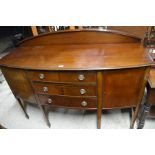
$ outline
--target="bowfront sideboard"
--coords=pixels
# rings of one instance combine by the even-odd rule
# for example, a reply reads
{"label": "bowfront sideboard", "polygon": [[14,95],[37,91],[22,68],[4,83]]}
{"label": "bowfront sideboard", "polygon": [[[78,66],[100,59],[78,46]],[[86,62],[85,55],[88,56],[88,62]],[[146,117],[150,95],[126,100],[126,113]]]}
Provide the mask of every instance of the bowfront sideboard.
{"label": "bowfront sideboard", "polygon": [[127,108],[135,108],[132,118],[130,128],[133,128],[139,111],[141,101],[144,93],[144,89],[146,84],[150,67],[152,61],[147,53],[141,44],[141,39],[131,35],[117,31],[108,30],[104,31],[94,30],[77,30],[73,31],[62,31],[50,33],[27,39],[21,42],[16,49],[13,49],[11,53],[0,60],[0,65],[3,73],[14,95],[19,102],[27,117],[29,117],[23,105],[26,102],[36,103],[40,108],[49,127],[50,125],[45,106],[83,109],[88,110],[97,109],[97,127],[101,129],[101,121],[102,109],[112,109],[116,108],[120,109]]}

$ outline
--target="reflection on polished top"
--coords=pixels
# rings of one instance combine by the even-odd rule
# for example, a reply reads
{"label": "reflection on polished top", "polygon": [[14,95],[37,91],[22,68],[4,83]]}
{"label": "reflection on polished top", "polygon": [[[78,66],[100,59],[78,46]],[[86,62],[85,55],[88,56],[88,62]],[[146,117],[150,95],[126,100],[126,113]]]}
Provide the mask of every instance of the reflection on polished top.
{"label": "reflection on polished top", "polygon": [[141,39],[135,36],[127,34],[123,32],[108,30],[104,31],[96,30],[78,30],[74,31],[64,31],[54,32],[30,38],[21,42],[18,48],[14,49],[12,53],[0,60],[0,65],[5,66],[17,68],[30,69],[61,70],[95,70],[125,68],[138,67],[151,65],[152,61],[145,50],[141,44]]}
{"label": "reflection on polished top", "polygon": [[100,45],[102,44],[88,45],[84,44],[76,45],[56,45],[46,46],[22,47],[18,47],[17,49],[13,50],[11,54],[0,60],[0,64],[3,66],[8,66],[17,68],[34,69],[38,69],[57,70],[61,69],[62,70],[73,70],[71,69],[84,70],[91,69],[95,70],[106,69],[121,68],[125,68],[141,66],[146,66],[152,63],[147,53],[142,46],[138,43],[126,43],[122,44],[106,44]]}

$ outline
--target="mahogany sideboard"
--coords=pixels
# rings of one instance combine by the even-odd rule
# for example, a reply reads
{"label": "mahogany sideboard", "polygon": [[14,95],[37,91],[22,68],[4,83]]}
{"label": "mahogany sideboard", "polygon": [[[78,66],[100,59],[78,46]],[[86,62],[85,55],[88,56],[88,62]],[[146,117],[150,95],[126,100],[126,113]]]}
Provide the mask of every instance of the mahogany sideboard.
{"label": "mahogany sideboard", "polygon": [[145,49],[141,43],[141,39],[133,35],[113,30],[76,30],[72,31],[64,31],[54,32],[30,38],[21,42],[16,49],[13,49],[11,53],[0,60],[0,66],[5,77],[14,95],[19,102],[27,117],[28,116],[23,105],[26,102],[36,103],[40,108],[48,125],[50,125],[45,108],[47,106],[83,109],[88,110],[97,109],[97,127],[101,129],[101,121],[102,109],[112,109],[117,108],[121,109],[126,108],[135,108],[135,112],[133,113],[130,128],[133,128],[140,108],[140,104],[144,93],[144,90],[152,61]]}

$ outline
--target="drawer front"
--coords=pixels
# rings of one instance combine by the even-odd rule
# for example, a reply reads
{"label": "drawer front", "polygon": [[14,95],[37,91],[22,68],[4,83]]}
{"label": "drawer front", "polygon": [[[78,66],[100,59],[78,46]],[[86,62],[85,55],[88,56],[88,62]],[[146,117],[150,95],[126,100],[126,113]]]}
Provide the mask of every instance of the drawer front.
{"label": "drawer front", "polygon": [[79,72],[60,72],[60,81],[63,82],[96,82],[96,73],[94,72],[89,72],[87,71],[83,72],[77,71]]}
{"label": "drawer front", "polygon": [[66,85],[64,86],[63,87],[63,93],[64,95],[75,96],[96,96],[96,87],[94,86],[74,86]]}
{"label": "drawer front", "polygon": [[74,97],[70,97],[58,96],[42,95],[38,95],[40,100],[41,104],[46,105],[50,105],[63,107],[76,108],[82,108],[87,109],[91,108],[96,109],[97,107],[97,100],[94,96],[94,98],[86,98],[82,97],[84,98],[80,97],[82,98]]}
{"label": "drawer front", "polygon": [[54,82],[58,82],[59,80],[59,76],[58,72],[43,71],[28,71],[27,74],[30,80],[35,81],[45,81]]}
{"label": "drawer front", "polygon": [[53,82],[96,82],[96,72],[82,71],[84,72],[80,71],[71,71],[73,72],[66,71],[60,72],[62,71],[58,72],[42,71],[28,71],[27,74],[30,80],[35,81]]}
{"label": "drawer front", "polygon": [[40,83],[34,82],[33,85],[34,89],[36,93],[41,93],[55,95],[61,95],[62,93],[62,89],[60,85],[56,84],[44,83]]}

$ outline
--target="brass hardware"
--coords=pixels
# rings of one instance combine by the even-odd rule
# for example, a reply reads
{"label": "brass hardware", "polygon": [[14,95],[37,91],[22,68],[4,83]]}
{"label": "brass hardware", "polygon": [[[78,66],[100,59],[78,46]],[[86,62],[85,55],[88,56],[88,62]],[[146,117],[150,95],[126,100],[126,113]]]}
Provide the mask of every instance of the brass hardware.
{"label": "brass hardware", "polygon": [[44,79],[45,77],[45,75],[41,73],[39,76],[40,79]]}
{"label": "brass hardware", "polygon": [[80,89],[80,94],[82,95],[86,93],[86,90],[84,89]]}
{"label": "brass hardware", "polygon": [[83,74],[80,74],[78,77],[79,80],[82,81],[86,78],[85,77]]}
{"label": "brass hardware", "polygon": [[52,103],[52,99],[49,98],[48,101],[48,103]]}
{"label": "brass hardware", "polygon": [[81,104],[81,106],[85,107],[85,105],[86,107],[88,103],[86,101],[82,101]]}
{"label": "brass hardware", "polygon": [[43,91],[46,92],[48,92],[48,87],[43,87]]}

